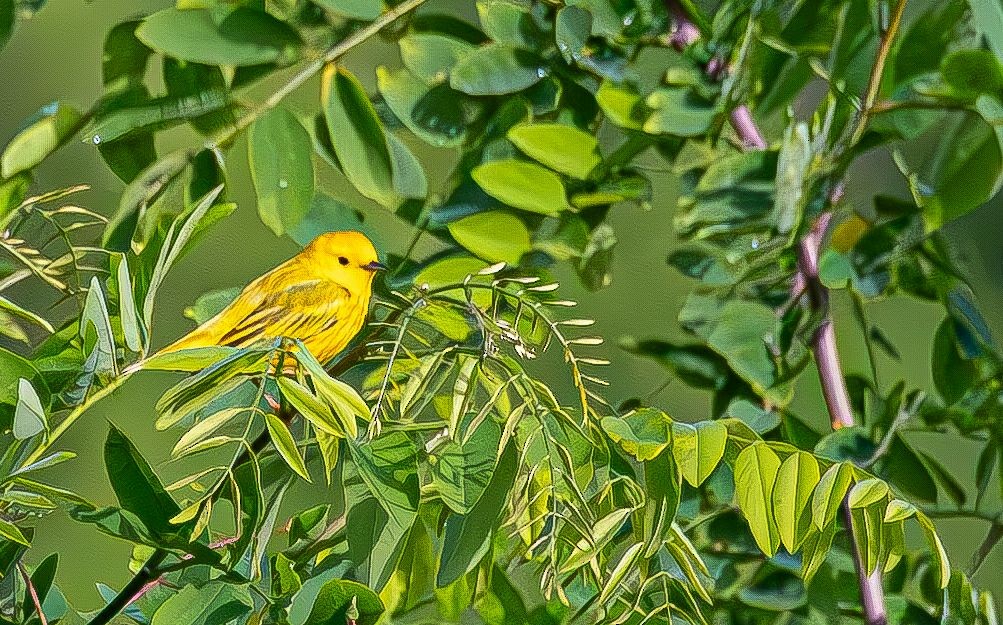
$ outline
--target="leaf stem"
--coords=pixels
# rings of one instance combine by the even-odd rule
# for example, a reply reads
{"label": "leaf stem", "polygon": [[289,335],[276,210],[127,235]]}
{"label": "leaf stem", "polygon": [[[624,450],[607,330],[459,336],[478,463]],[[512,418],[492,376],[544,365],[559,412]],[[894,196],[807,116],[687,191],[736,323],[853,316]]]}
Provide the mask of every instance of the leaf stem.
{"label": "leaf stem", "polygon": [[49,625],[43,610],[41,602],[34,584],[23,563],[18,561],[17,567],[26,585],[30,597],[34,606],[40,625]]}

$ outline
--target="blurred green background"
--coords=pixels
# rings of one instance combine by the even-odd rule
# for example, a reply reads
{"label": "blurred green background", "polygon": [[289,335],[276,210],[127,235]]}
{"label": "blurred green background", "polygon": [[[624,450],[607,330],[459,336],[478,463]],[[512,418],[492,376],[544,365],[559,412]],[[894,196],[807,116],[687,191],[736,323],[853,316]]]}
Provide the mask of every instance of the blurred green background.
{"label": "blurred green background", "polygon": [[[620,336],[679,338],[675,315],[692,285],[669,268],[664,259],[675,243],[670,221],[679,183],[673,174],[653,172],[655,199],[649,211],[625,206],[612,211],[618,242],[612,285],[599,293],[584,293],[571,272],[558,270],[570,298],[582,301],[581,314],[597,319],[597,331],[607,338],[604,355],[611,359],[609,398],[613,404],[630,397],[646,397],[683,421],[707,417],[709,397],[674,383],[652,395],[666,381],[666,373],[654,364],[628,355],[615,347]],[[114,24],[174,4],[168,0],[64,0],[50,3],[31,20],[20,23],[0,58],[0,141],[3,145],[39,107],[56,99],[86,109],[102,95],[101,60],[104,35]],[[257,218],[243,140],[228,153],[229,197],[238,203],[238,211],[214,230],[170,275],[161,295],[153,329],[155,345],[165,344],[192,326],[181,314],[202,292],[244,284],[297,251],[292,240],[276,238]],[[87,415],[63,440],[60,447],[76,451],[80,457],[49,472],[49,480],[72,486],[99,504],[115,501],[102,466],[101,448],[109,419],[126,431],[141,447],[166,483],[183,474],[184,468],[166,460],[178,433],[153,431],[155,399],[176,377],[144,372]],[[101,605],[95,582],[119,586],[126,580],[130,547],[56,513],[41,522],[31,554],[35,562],[54,550],[60,552],[59,584],[77,609],[92,609]],[[943,309],[905,298],[894,298],[870,304],[868,312],[902,352],[900,362],[878,353],[880,382],[885,390],[901,378],[913,386],[932,389],[929,367],[930,343]],[[973,279],[979,302],[997,337],[1003,336],[1003,299],[1002,198],[997,196],[992,202],[948,228],[949,236]],[[39,167],[35,190],[49,190],[85,182],[92,189],[74,198],[77,203],[107,215],[115,209],[123,184],[106,168],[93,144],[78,142],[67,146]],[[382,250],[402,252],[412,234],[402,221],[357,194],[331,167],[320,166],[318,188],[363,209],[372,228],[379,233]],[[863,157],[849,176],[849,200],[864,207],[875,192],[905,195],[905,185],[886,151]],[[935,452],[963,483],[972,482],[978,447],[959,439],[922,435],[912,441]],[[867,371],[866,354],[845,298],[837,295],[835,313],[840,346],[848,373]],[[955,563],[964,565],[984,535],[984,523],[942,520],[938,523]],[[372,92],[376,65],[398,63],[390,46],[372,40],[345,59]],[[829,428],[814,372],[807,371],[796,397],[795,409],[823,431]],[[408,141],[429,170],[430,188],[434,194],[456,155]],[[998,549],[983,566],[975,581],[1003,596],[1003,550]],[[303,113],[314,109],[320,83],[315,79],[290,98],[289,105]],[[475,18],[473,1],[433,0],[425,10],[443,10]],[[162,136],[160,152],[199,141],[190,130],[178,129]],[[303,486],[289,505],[316,503],[329,495],[322,490]],[[258,85],[243,95],[251,102],[274,89],[275,82]],[[552,368],[556,387],[570,390],[563,368]],[[160,88],[159,67],[153,62],[148,77],[153,93]],[[646,59],[652,81],[660,75],[657,52]],[[29,301],[46,301],[42,286],[19,295]],[[432,252],[435,245],[426,238],[419,251]],[[997,495],[982,505],[999,510]]]}

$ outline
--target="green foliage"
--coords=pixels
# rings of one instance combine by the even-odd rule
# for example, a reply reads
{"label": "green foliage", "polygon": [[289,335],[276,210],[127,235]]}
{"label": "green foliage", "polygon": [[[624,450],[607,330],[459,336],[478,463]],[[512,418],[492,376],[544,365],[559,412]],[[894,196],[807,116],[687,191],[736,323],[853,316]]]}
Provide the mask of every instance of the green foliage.
{"label": "green foliage", "polygon": [[[180,4],[112,28],[102,51],[102,98],[86,113],[56,101],[25,122],[0,155],[0,439],[0,605],[4,622],[258,623],[740,623],[877,622],[859,597],[857,575],[881,575],[890,622],[995,623],[993,599],[951,563],[932,519],[939,515],[973,516],[992,522],[975,569],[1003,536],[998,516],[983,507],[1003,462],[1003,359],[941,228],[984,204],[1002,184],[1003,14],[993,1],[935,3],[902,24],[905,2],[721,2],[706,16],[695,2],[479,0],[474,24],[423,1],[319,0],[306,2]],[[393,272],[378,282],[369,324],[333,362],[320,362],[296,339],[150,354],[161,287],[204,233],[229,216],[227,160],[245,136],[258,216],[273,233],[303,245],[320,232],[372,228],[369,215],[390,212],[415,232],[402,257],[380,253]],[[711,395],[710,412],[694,423],[673,418],[645,398],[610,404],[591,319],[576,316],[553,275],[574,275],[591,291],[613,281],[618,227],[635,209],[649,209],[662,174],[682,190],[671,220],[680,241],[667,262],[694,283],[669,337],[622,338],[623,351],[654,360],[671,378]],[[173,483],[113,424],[102,456],[116,505],[98,504],[44,480],[46,469],[74,458],[59,438],[97,402],[146,370],[182,374],[157,402],[155,428],[175,437],[169,457],[187,472]],[[29,573],[23,562],[39,517],[61,508],[77,521],[134,545],[135,578],[94,615],[79,614],[53,584],[58,557],[50,556]],[[897,359],[899,350],[865,315],[867,302],[899,293],[941,306],[945,316],[931,342],[932,392],[878,383],[874,347]],[[108,219],[64,200],[85,186],[29,196],[37,166],[74,138],[92,146],[125,185]],[[846,171],[871,149],[890,153],[911,193],[906,199],[877,196],[869,207],[844,190]],[[830,296],[850,300],[871,361],[871,376],[844,376],[835,346]],[[972,439],[982,446],[972,486],[913,443],[908,429]],[[793,411],[794,390],[818,369],[833,429],[824,436]],[[345,66],[341,58],[380,35],[400,59],[369,76]],[[199,323],[218,313],[237,291],[205,292],[185,313]],[[20,19],[42,4],[0,0],[0,47]],[[34,311],[11,286],[23,281],[68,305]],[[185,123],[198,140],[160,155],[158,136]],[[315,508],[290,509],[287,497],[307,484],[327,494]],[[320,99],[287,106],[282,99],[319,74]],[[322,188],[333,175],[359,194],[335,200]],[[429,161],[447,149],[455,156],[445,177]],[[925,546],[905,540],[914,524]],[[164,79],[147,82],[152,60]],[[648,292],[631,305],[651,306]]]}

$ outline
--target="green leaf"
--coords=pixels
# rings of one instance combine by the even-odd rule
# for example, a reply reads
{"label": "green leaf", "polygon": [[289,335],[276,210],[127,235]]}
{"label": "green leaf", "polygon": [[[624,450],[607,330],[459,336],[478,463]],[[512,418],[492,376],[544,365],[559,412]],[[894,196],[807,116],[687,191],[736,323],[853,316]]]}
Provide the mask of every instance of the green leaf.
{"label": "green leaf", "polygon": [[35,167],[76,133],[84,117],[75,108],[55,102],[39,110],[38,119],[12,138],[0,157],[0,178],[10,178],[21,172]]}
{"label": "green leaf", "polygon": [[592,16],[590,12],[581,6],[573,5],[564,7],[559,10],[555,19],[555,40],[559,50],[564,58],[569,64],[574,62],[586,54],[588,41],[592,33]]}
{"label": "green leaf", "polygon": [[119,308],[119,322],[121,326],[124,340],[128,349],[137,353],[143,350],[142,340],[137,307],[126,255],[120,255],[113,260],[117,262],[116,283]]}
{"label": "green leaf", "polygon": [[[226,100],[230,101],[229,84],[220,67],[182,61],[166,57],[163,66],[164,81],[169,96],[177,99],[194,98],[201,98],[201,94],[215,92],[222,94]],[[229,103],[220,110],[192,116],[188,120],[192,127],[205,136],[210,136],[236,124],[235,109],[239,106]],[[198,196],[209,190],[205,189],[193,196]],[[208,187],[216,186],[215,182]],[[216,155],[212,155],[214,161]]]}
{"label": "green leaf", "polygon": [[[190,211],[181,215],[173,222],[166,235],[148,284],[143,306],[143,322],[145,327],[151,327],[153,308],[157,292],[168,272],[185,251],[191,239],[204,228],[203,221],[210,222],[213,218],[213,211],[218,211],[227,205],[213,205],[222,192],[224,186],[220,185],[202,197]],[[228,209],[232,212],[232,206]]]}
{"label": "green leaf", "polygon": [[776,341],[779,334],[778,321],[774,310],[760,303],[742,300],[730,300],[721,311],[716,323],[707,340],[708,345],[728,362],[731,368],[760,393],[786,403],[786,392],[780,388],[773,388],[777,381],[776,367],[768,346]]}
{"label": "green leaf", "polygon": [[572,551],[561,565],[559,570],[562,574],[571,572],[593,561],[620,530],[632,511],[628,509],[616,509],[605,516],[597,520],[592,526],[588,528],[591,534],[587,536],[582,536],[574,546]]}
{"label": "green leaf", "polygon": [[908,502],[898,499],[891,500],[886,508],[884,519],[885,523],[890,523],[905,520],[916,514],[917,510],[915,506]]}
{"label": "green leaf", "polygon": [[649,113],[643,98],[636,90],[625,84],[621,84],[607,80],[602,83],[596,94],[596,99],[600,107],[607,117],[616,125],[622,128],[633,130],[641,130],[644,126]]}
{"label": "green leaf", "polygon": [[[921,207],[927,233],[936,230],[945,224],[972,211],[995,194],[1003,180],[1003,152],[1000,135],[1003,131],[993,128],[982,115],[968,113],[954,119],[939,134],[941,143],[932,153],[920,177],[923,183],[932,190],[932,194],[915,198]],[[991,115],[988,119],[1003,118],[1003,106],[988,96],[981,96],[978,101]]]}
{"label": "green leaf", "polygon": [[851,488],[847,498],[847,502],[850,508],[864,508],[876,503],[888,496],[889,492],[888,486],[884,481],[874,478],[868,478],[857,483]]}
{"label": "green leaf", "polygon": [[462,59],[477,47],[464,40],[438,33],[411,33],[401,39],[399,43],[402,63],[414,75],[429,84],[442,82],[448,78],[449,74],[461,59]]}
{"label": "green leaf", "polygon": [[913,498],[933,503],[937,497],[937,488],[929,469],[914,449],[900,434],[896,434],[880,466],[880,474]]}
{"label": "green leaf", "polygon": [[291,64],[299,57],[300,39],[292,28],[267,13],[248,8],[236,8],[217,25],[209,9],[188,9],[166,8],[146,18],[136,31],[136,35],[146,46],[169,57],[209,65],[250,66],[270,63]]}
{"label": "green leaf", "polygon": [[741,510],[760,549],[769,557],[775,555],[780,543],[779,533],[772,508],[773,494],[781,463],[776,453],[765,442],[757,442],[744,449],[737,457],[734,468],[735,476],[736,499]]}
{"label": "green leaf", "polygon": [[185,308],[183,312],[184,316],[190,319],[197,325],[201,325],[213,317],[220,312],[235,299],[242,289],[239,287],[232,287],[215,291],[210,291],[199,296],[192,305]]}
{"label": "green leaf", "polygon": [[332,65],[324,72],[322,80],[322,99],[328,130],[334,144],[334,148],[346,177],[361,194],[389,208],[396,208],[401,199],[395,191],[394,178],[394,161],[384,128],[361,84],[355,76],[345,68],[336,68]]}
{"label": "green leaf", "polygon": [[16,440],[25,440],[47,430],[47,422],[45,412],[38,395],[30,382],[24,378],[18,378],[18,396],[13,419],[12,432]]}
{"label": "green leaf", "polygon": [[638,341],[628,337],[620,340],[620,347],[632,353],[652,358],[689,386],[697,388],[720,390],[728,381],[730,372],[724,359],[713,351],[700,344],[679,344],[658,340],[646,340]]}
{"label": "green leaf", "polygon": [[234,417],[248,412],[248,407],[232,407],[219,410],[199,420],[181,436],[171,452],[171,457],[176,458],[191,452],[192,448],[201,443],[212,433],[231,421]]}
{"label": "green leaf", "polygon": [[351,19],[367,21],[371,21],[379,17],[383,10],[383,4],[382,0],[316,0],[317,4],[338,14]]}
{"label": "green leaf", "polygon": [[943,59],[940,69],[945,81],[960,95],[974,98],[981,94],[997,95],[1003,88],[1003,66],[993,53],[987,50],[956,50]]}
{"label": "green leaf", "polygon": [[171,625],[181,623],[188,625],[219,625],[230,622],[250,613],[253,607],[253,601],[247,587],[224,581],[213,580],[198,588],[190,584],[183,587],[179,592],[169,595],[152,616],[151,625]]}
{"label": "green leaf", "polygon": [[810,453],[798,451],[788,456],[780,465],[773,494],[773,510],[779,533],[781,542],[789,553],[796,553],[807,536],[811,525],[811,509],[809,505],[814,491],[819,482],[820,474],[818,463]]}
{"label": "green leaf", "polygon": [[309,134],[292,113],[285,108],[277,107],[267,112],[252,124],[248,144],[248,157],[253,182],[258,200],[258,211],[263,222],[279,236],[295,228],[306,216],[310,208],[314,193],[314,173],[312,159],[312,146]]}
{"label": "green leaf", "polygon": [[147,461],[143,457],[133,443],[112,424],[104,445],[104,461],[109,480],[121,506],[125,510],[132,513],[156,536],[168,536],[176,533],[179,529],[170,523],[170,519],[180,512],[180,507],[167,492]]}
{"label": "green leaf", "polygon": [[662,411],[652,408],[640,408],[621,417],[606,416],[602,420],[601,425],[613,441],[619,444],[627,452],[642,462],[656,457],[672,444],[673,420]]}
{"label": "green leaf", "polygon": [[683,477],[694,487],[699,487],[715,470],[723,457],[728,436],[727,428],[722,423],[715,421],[702,421],[692,424],[673,422],[673,455]]}
{"label": "green leaf", "polygon": [[[359,480],[352,480],[352,485],[365,485],[360,491],[352,490],[357,498],[348,501],[362,501],[365,491],[374,498],[382,512],[383,520],[375,526],[359,528],[360,533],[367,534],[367,545],[359,545],[361,559],[368,559],[368,579],[371,586],[382,587],[400,556],[400,551],[416,518],[419,498],[419,481],[417,471],[416,449],[413,442],[402,432],[392,432],[374,439],[367,445],[360,445],[352,439],[348,439],[348,445]],[[352,512],[358,504],[354,504],[349,513],[349,527],[356,518]],[[360,507],[358,511],[373,515],[373,510]],[[373,524],[372,516],[366,518],[365,523]],[[356,541],[349,535],[350,547]]]}
{"label": "green leaf", "polygon": [[532,212],[547,215],[555,215],[570,208],[567,201],[564,185],[559,176],[539,165],[514,159],[486,162],[474,168],[471,173],[472,177],[482,189],[490,195],[510,206]]}
{"label": "green leaf", "polygon": [[0,518],[0,537],[18,544],[26,546],[30,546],[30,541],[19,528],[8,521]]}
{"label": "green leaf", "polygon": [[501,44],[491,44],[469,51],[456,63],[449,75],[450,86],[455,89],[464,93],[480,96],[509,94],[524,90],[540,81],[547,73],[543,60],[531,52]]}
{"label": "green leaf", "polygon": [[476,4],[479,20],[484,31],[493,41],[532,49],[540,46],[542,42],[542,36],[532,16],[526,8],[508,0],[479,0]]}
{"label": "green leaf", "polygon": [[15,21],[15,5],[14,0],[0,0],[0,50],[2,50],[12,33]]}
{"label": "green leaf", "polygon": [[821,531],[813,527],[802,545],[802,559],[801,568],[802,578],[806,584],[810,583],[815,574],[824,562],[831,551],[831,546],[837,530],[837,524],[829,523]]}
{"label": "green leaf", "polygon": [[429,87],[406,69],[391,70],[382,66],[377,68],[377,81],[380,93],[396,117],[401,120],[410,131],[427,143],[439,147],[454,147],[463,144],[467,137],[467,125],[473,121],[474,115],[480,108],[464,96],[443,85]]}
{"label": "green leaf", "polygon": [[620,558],[610,571],[609,577],[604,583],[597,602],[601,605],[606,604],[610,597],[619,590],[619,585],[624,579],[630,571],[635,569],[637,561],[641,556],[641,551],[644,546],[642,543],[636,543],[625,550]]}
{"label": "green leaf", "polygon": [[931,547],[937,563],[939,572],[939,586],[941,589],[946,588],[950,580],[951,574],[951,568],[950,561],[942,542],[931,519],[921,511],[916,511],[915,516],[926,536],[927,540]]}
{"label": "green leaf", "polygon": [[518,468],[518,452],[511,442],[502,451],[493,475],[483,494],[467,515],[451,515],[446,519],[443,537],[441,558],[435,584],[440,588],[447,586],[474,568],[489,550],[491,537],[508,500],[509,493],[515,481]]}
{"label": "green leaf", "polygon": [[99,145],[135,135],[141,134],[172,127],[187,120],[192,120],[223,109],[230,104],[229,94],[224,90],[208,88],[181,97],[171,96],[155,99],[131,106],[110,107],[95,118],[81,131],[84,142]]}
{"label": "green leaf", "polygon": [[283,377],[276,380],[284,398],[318,429],[337,437],[344,438],[345,433],[339,420],[335,418],[331,408],[316,397],[305,387],[291,379]]}
{"label": "green leaf", "polygon": [[304,625],[341,625],[354,622],[358,625],[375,625],[384,611],[384,607],[378,595],[368,587],[350,580],[333,579],[327,582],[320,589]]}
{"label": "green leaf", "polygon": [[92,276],[85,302],[79,328],[79,334],[88,360],[87,369],[102,374],[113,375],[117,373],[116,353],[113,333],[106,302],[103,292],[96,276]]}
{"label": "green leaf", "polygon": [[448,507],[458,514],[465,514],[471,511],[486,489],[493,475],[501,438],[501,431],[493,421],[485,420],[475,431],[467,433],[462,441],[449,440],[435,451],[431,456],[435,461],[431,468],[432,479],[431,484]]}
{"label": "green leaf", "polygon": [[461,246],[479,257],[491,262],[505,262],[512,265],[518,265],[523,255],[532,249],[529,230],[523,221],[509,211],[494,210],[486,212],[474,214],[449,223],[447,227],[450,233]]}
{"label": "green leaf", "polygon": [[681,472],[670,450],[666,450],[644,464],[644,484],[647,501],[643,509],[643,526],[646,545],[644,557],[649,558],[659,551],[662,545],[672,535],[672,527],[679,505],[682,488]]}
{"label": "green leaf", "polygon": [[644,103],[652,111],[643,126],[644,131],[650,134],[667,134],[684,137],[697,137],[707,132],[716,114],[715,106],[698,99],[685,87],[664,87],[658,89],[648,96]]}
{"label": "green leaf", "polygon": [[266,413],[265,418],[269,435],[276,449],[289,467],[306,481],[310,482],[311,480],[302,457],[297,448],[296,442],[285,423],[278,417],[271,413]]}
{"label": "green leaf", "polygon": [[930,360],[934,385],[940,395],[948,405],[952,404],[962,399],[972,386],[978,383],[979,373],[977,362],[965,357],[961,350],[957,336],[955,320],[947,316],[939,325],[934,336],[933,349]]}
{"label": "green leaf", "polygon": [[816,529],[823,530],[835,520],[836,514],[851,484],[853,473],[852,465],[845,462],[841,462],[830,467],[822,476],[812,498],[812,518]]}
{"label": "green leaf", "polygon": [[297,354],[298,361],[306,367],[310,374],[317,397],[323,400],[332,410],[339,423],[341,430],[350,438],[356,438],[358,433],[357,419],[361,418],[367,422],[372,421],[372,415],[368,405],[355,388],[348,384],[329,375],[323,367],[304,346],[299,345],[300,350]]}
{"label": "green leaf", "polygon": [[0,297],[0,313],[6,312],[35,324],[44,329],[49,333],[53,333],[54,329],[48,321],[29,310],[23,308],[11,301],[3,297]]}
{"label": "green leaf", "polygon": [[586,179],[600,161],[597,139],[591,134],[569,125],[557,123],[533,123],[515,126],[506,134],[510,141],[523,152],[532,158],[552,169],[579,179]]}

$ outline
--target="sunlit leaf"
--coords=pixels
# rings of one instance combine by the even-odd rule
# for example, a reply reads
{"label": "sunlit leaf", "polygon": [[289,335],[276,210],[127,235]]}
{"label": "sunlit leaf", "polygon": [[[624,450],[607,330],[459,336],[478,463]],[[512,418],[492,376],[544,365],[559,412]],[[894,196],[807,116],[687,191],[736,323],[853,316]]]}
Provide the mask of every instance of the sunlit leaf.
{"label": "sunlit leaf", "polygon": [[779,531],[773,514],[773,495],[781,462],[775,452],[765,443],[760,442],[752,445],[741,452],[735,462],[735,480],[736,496],[739,506],[748,522],[753,535],[761,550],[769,556],[774,556],[780,544]]}

